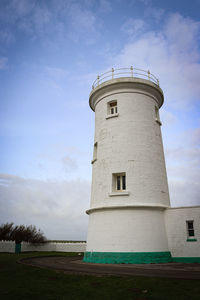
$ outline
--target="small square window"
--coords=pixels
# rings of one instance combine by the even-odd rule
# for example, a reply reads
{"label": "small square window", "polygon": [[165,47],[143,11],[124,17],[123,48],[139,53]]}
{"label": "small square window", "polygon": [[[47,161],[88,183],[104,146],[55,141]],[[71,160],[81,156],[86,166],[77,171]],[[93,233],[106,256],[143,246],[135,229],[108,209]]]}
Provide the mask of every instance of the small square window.
{"label": "small square window", "polygon": [[117,102],[117,100],[113,100],[109,102],[107,102],[107,114],[106,119],[109,119],[114,118],[119,116]]}
{"label": "small square window", "polygon": [[187,228],[187,232],[188,238],[193,237],[195,236],[194,229],[194,221],[192,220],[188,220],[190,221],[186,221]]}
{"label": "small square window", "polygon": [[112,186],[112,190],[113,192],[117,192],[126,191],[126,174],[124,173],[120,173],[118,174],[113,174]]}
{"label": "small square window", "polygon": [[108,115],[113,115],[118,113],[117,105],[117,101],[111,101],[113,102],[109,102],[108,105]]}

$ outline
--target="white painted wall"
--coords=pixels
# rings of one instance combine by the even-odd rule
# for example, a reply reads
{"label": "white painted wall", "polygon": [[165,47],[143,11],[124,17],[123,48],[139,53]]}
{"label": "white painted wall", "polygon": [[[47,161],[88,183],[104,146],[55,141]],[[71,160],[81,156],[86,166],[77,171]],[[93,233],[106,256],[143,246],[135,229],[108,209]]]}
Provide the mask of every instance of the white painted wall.
{"label": "white painted wall", "polygon": [[[90,95],[90,104],[92,109],[95,110],[95,132],[94,143],[98,142],[97,153],[97,159],[93,164],[91,199],[89,214],[89,221],[87,245],[87,251],[123,252],[168,251],[168,247],[164,221],[164,215],[162,210],[158,210],[158,206],[165,208],[170,206],[169,196],[160,124],[156,121],[155,106],[160,107],[163,102],[163,94],[161,88],[146,80],[130,78],[121,78],[112,80],[99,86]],[[127,195],[123,195],[118,192],[118,195],[112,195],[112,173],[126,173]],[[117,101],[118,113],[116,117],[108,118],[107,108],[110,101]],[[121,209],[110,209],[115,206],[122,207]],[[134,206],[130,209],[123,209],[127,206]],[[94,210],[101,207],[101,210]]]}
{"label": "white painted wall", "polygon": [[15,242],[11,241],[0,241],[0,252],[5,252],[14,253],[15,251]]}
{"label": "white painted wall", "polygon": [[[90,215],[88,234],[88,240],[87,251],[124,252],[166,251],[170,251],[173,257],[200,257],[200,206],[195,207],[188,207],[172,208],[164,210],[146,209],[139,208],[118,210],[119,209],[107,210],[101,210]],[[86,243],[48,243],[40,246],[36,246],[26,243],[22,243],[22,251],[46,251],[69,252],[86,252]],[[194,220],[194,225],[196,242],[187,242],[186,220]],[[0,252],[6,252],[15,253],[15,242],[9,241],[0,241]],[[165,239],[161,238],[165,235],[165,229],[166,229],[168,240],[168,247]],[[163,213],[165,217],[165,226],[163,223]],[[142,235],[141,232],[146,233]]]}
{"label": "white painted wall", "polygon": [[[165,213],[166,230],[167,232],[169,249],[173,257],[200,257],[200,205],[195,207],[189,207],[171,208],[166,210]],[[186,223],[187,220],[194,220],[194,226],[196,242],[187,242],[187,238],[188,238],[187,234]]]}
{"label": "white painted wall", "polygon": [[[156,121],[155,106],[160,100],[161,96],[154,93],[154,89],[148,86],[138,84],[134,81],[131,86],[123,82],[122,86],[119,80],[116,85],[111,85],[107,88],[99,88],[98,94],[93,94],[90,98],[94,98],[93,102],[98,103],[95,105],[95,135],[94,142],[98,142],[97,159],[93,164],[92,188],[91,199],[91,208],[94,207],[116,205],[135,205],[139,204],[160,205],[170,206],[167,179],[160,126]],[[109,197],[112,188],[112,173],[119,173],[126,172],[127,182],[127,189],[131,195],[124,197]],[[113,118],[107,119],[107,103],[113,100],[117,100],[118,110],[119,115]],[[147,84],[150,82],[142,80]]]}
{"label": "white painted wall", "polygon": [[131,209],[114,209],[102,210],[94,212],[90,215],[88,233],[87,251],[102,252],[151,252],[168,251],[168,246],[166,237],[165,226],[163,216],[163,210],[146,208],[146,209],[137,208]]}
{"label": "white painted wall", "polygon": [[[86,248],[86,243],[56,243],[54,242],[46,243],[42,245],[35,245],[24,242],[22,242],[21,252],[32,251],[47,251],[66,252],[85,252]],[[9,252],[14,253],[15,251],[15,242],[9,241],[0,241],[0,252]]]}

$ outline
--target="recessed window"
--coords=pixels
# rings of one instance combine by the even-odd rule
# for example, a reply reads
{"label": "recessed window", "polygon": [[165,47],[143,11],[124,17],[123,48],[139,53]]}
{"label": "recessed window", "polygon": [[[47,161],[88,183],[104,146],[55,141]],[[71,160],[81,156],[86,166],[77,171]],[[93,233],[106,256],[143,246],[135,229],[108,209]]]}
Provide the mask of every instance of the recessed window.
{"label": "recessed window", "polygon": [[159,125],[163,125],[162,124],[160,120],[159,113],[159,109],[156,105],[155,108],[155,120]]}
{"label": "recessed window", "polygon": [[188,238],[193,237],[195,236],[194,227],[194,221],[192,220],[188,220],[190,221],[186,221],[187,228],[187,232]]}
{"label": "recessed window", "polygon": [[114,101],[111,101],[107,103],[107,115],[111,116],[119,114],[118,113],[117,101],[116,100],[112,100]]}
{"label": "recessed window", "polygon": [[126,175],[125,173],[121,173],[119,174],[113,174],[113,189],[112,187],[113,192],[117,192],[126,191]]}
{"label": "recessed window", "polygon": [[155,115],[156,119],[159,119],[159,110],[157,106],[155,106]]}
{"label": "recessed window", "polygon": [[93,164],[97,159],[97,148],[98,144],[96,141],[94,144],[93,155],[93,159],[91,163]]}
{"label": "recessed window", "polygon": [[117,114],[118,110],[117,112],[117,101],[109,103],[110,109],[110,114]]}
{"label": "recessed window", "polygon": [[113,100],[107,103],[107,114],[106,119],[114,118],[119,116],[117,102],[117,100]]}

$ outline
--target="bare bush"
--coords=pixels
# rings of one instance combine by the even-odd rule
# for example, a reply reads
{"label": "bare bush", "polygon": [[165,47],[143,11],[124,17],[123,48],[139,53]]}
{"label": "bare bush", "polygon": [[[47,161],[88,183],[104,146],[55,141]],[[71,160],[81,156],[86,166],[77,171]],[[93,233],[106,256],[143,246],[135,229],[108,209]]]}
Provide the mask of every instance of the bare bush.
{"label": "bare bush", "polygon": [[13,230],[13,223],[5,223],[7,224],[2,224],[0,227],[0,240],[11,240],[11,233]]}
{"label": "bare bush", "polygon": [[17,245],[23,241],[33,243],[43,243],[47,241],[47,240],[43,233],[40,229],[38,231],[37,228],[35,226],[31,225],[27,226],[23,225],[19,225],[13,226],[13,223],[5,223],[7,224],[2,224],[0,227],[0,240],[11,240],[16,242]]}

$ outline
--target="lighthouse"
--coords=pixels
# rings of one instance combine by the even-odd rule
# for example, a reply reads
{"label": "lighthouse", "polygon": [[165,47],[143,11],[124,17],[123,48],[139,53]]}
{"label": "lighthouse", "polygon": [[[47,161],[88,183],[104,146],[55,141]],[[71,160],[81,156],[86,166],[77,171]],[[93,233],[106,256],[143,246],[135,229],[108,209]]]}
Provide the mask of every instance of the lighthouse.
{"label": "lighthouse", "polygon": [[98,77],[94,83],[89,98],[89,105],[95,113],[95,125],[94,144],[92,164],[92,176],[91,199],[90,207],[86,212],[89,216],[87,247],[84,257],[84,262],[101,263],[158,263],[171,261],[171,254],[169,250],[165,222],[165,212],[170,206],[168,187],[161,131],[161,122],[159,116],[159,110],[164,101],[164,96],[158,80],[151,72],[131,67],[120,69],[113,69]]}

